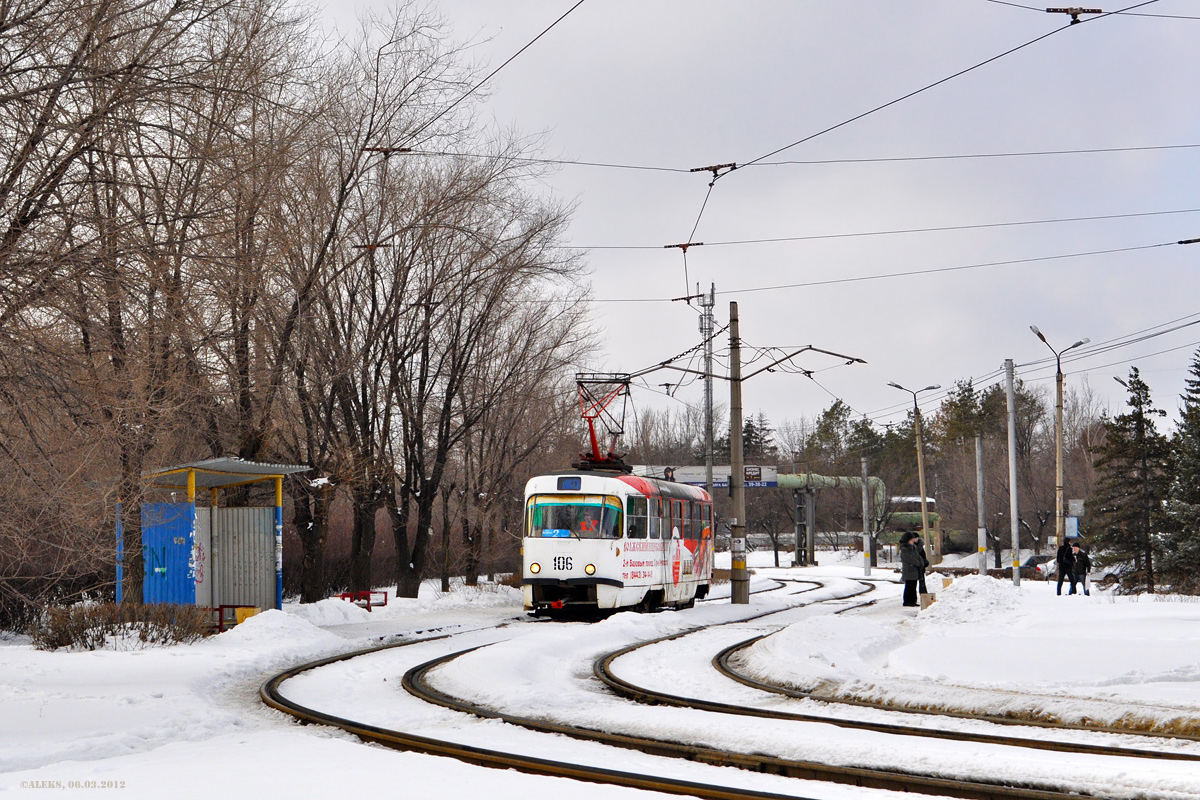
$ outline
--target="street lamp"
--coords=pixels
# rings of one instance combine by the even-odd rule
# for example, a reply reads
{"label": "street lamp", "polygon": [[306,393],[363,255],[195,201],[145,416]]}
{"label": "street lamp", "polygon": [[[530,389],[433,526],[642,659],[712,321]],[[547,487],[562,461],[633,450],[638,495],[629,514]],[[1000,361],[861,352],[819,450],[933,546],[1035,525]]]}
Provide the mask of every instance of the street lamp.
{"label": "street lamp", "polygon": [[[894,382],[890,382],[888,385],[912,394],[914,405],[914,426],[916,442],[917,458],[922,521],[922,535],[928,538],[928,518],[923,460],[923,451],[921,435],[921,420],[917,397],[918,393],[939,389],[941,385],[931,385],[919,390],[910,390]],[[940,542],[936,546],[931,542],[931,548],[935,549],[935,553],[940,553]]]}
{"label": "street lamp", "polygon": [[1063,388],[1064,378],[1061,366],[1061,356],[1071,350],[1089,343],[1090,339],[1085,338],[1060,351],[1056,351],[1049,343],[1046,338],[1034,324],[1029,328],[1055,354],[1056,364],[1056,408],[1055,431],[1056,461],[1055,512],[1056,520],[1056,549],[1063,545],[1065,533],[1063,459]]}

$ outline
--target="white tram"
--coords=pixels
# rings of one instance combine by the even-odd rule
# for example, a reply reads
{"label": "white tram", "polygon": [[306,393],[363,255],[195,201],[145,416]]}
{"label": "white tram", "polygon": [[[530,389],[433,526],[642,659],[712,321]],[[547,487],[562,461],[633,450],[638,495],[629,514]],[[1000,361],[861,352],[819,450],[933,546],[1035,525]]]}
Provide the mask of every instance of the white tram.
{"label": "white tram", "polygon": [[522,586],[525,610],[540,614],[564,610],[623,609],[649,610],[663,605],[686,609],[707,595],[712,577],[713,531],[711,498],[704,489],[661,479],[635,476],[618,471],[592,469],[548,474],[531,478],[526,485]]}

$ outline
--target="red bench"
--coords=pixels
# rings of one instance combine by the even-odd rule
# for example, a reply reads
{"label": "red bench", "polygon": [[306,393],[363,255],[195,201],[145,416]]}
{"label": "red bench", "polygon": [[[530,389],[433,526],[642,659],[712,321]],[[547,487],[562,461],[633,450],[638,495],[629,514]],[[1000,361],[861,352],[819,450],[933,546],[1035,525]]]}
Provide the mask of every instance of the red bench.
{"label": "red bench", "polygon": [[370,591],[345,592],[335,595],[344,600],[352,602],[370,612],[373,607],[382,607],[387,605],[387,592],[380,590],[374,590]]}

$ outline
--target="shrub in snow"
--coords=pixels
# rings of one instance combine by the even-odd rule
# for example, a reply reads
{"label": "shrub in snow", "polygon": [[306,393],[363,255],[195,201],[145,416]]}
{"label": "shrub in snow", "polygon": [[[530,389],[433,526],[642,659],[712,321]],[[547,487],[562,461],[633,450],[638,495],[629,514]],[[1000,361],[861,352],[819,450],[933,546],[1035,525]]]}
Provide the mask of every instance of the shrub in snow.
{"label": "shrub in snow", "polygon": [[77,650],[95,650],[99,649],[132,650],[197,641],[212,629],[211,614],[207,608],[166,604],[144,605],[136,604],[83,603],[70,606],[49,608],[27,631],[35,648],[43,650],[56,650],[62,648]]}

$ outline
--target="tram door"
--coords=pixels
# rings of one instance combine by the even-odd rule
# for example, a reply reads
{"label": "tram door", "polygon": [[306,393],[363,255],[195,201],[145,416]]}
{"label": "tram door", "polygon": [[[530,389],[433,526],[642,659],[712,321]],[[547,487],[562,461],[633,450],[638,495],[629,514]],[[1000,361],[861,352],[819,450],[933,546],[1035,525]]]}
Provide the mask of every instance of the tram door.
{"label": "tram door", "polygon": [[681,553],[683,547],[684,525],[683,516],[684,504],[679,500],[664,498],[663,571],[664,600],[672,603],[680,598],[680,583],[682,566]]}

